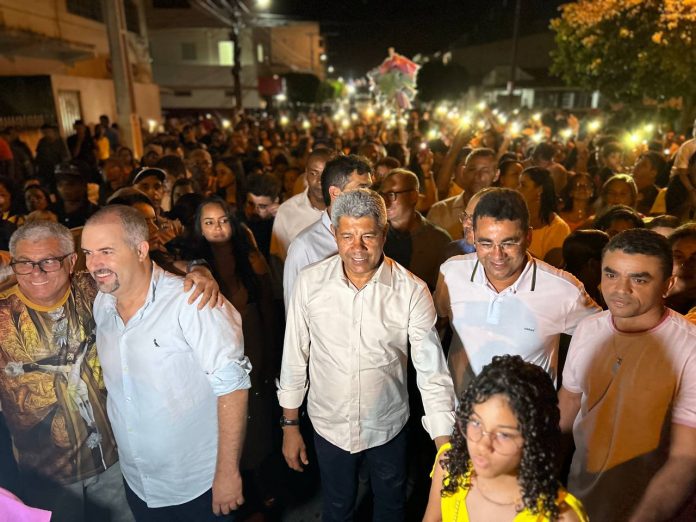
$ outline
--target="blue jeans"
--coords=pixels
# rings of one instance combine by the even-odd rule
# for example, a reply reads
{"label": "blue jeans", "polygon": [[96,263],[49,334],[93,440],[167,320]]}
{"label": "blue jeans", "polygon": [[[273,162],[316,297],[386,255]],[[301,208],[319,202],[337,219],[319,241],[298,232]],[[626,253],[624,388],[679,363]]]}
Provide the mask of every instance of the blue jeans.
{"label": "blue jeans", "polygon": [[210,489],[198,497],[188,502],[178,505],[155,508],[151,508],[133,492],[124,479],[123,482],[125,487],[127,500],[134,515],[137,522],[233,522],[236,518],[236,512],[229,515],[216,516],[213,512],[212,507],[212,489]]}
{"label": "blue jeans", "polygon": [[373,520],[380,522],[401,522],[405,518],[407,429],[405,427],[395,438],[385,444],[352,454],[333,445],[315,432],[315,444],[318,464],[320,469],[322,492],[322,522],[347,522],[353,519],[354,513],[358,471],[362,461],[366,462],[374,498]]}

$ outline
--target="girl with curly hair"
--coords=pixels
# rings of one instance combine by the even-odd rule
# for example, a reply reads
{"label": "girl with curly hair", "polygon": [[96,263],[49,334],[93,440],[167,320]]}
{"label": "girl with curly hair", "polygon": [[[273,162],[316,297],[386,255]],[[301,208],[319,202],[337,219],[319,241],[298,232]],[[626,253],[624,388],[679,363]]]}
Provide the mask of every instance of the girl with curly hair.
{"label": "girl with curly hair", "polygon": [[494,358],[473,381],[463,395],[456,416],[456,426],[450,443],[444,444],[438,452],[432,474],[432,484],[424,522],[537,521],[587,522],[587,518],[579,501],[560,486],[555,465],[560,437],[558,404],[555,389],[549,376],[538,366],[525,362],[518,356],[503,356]]}

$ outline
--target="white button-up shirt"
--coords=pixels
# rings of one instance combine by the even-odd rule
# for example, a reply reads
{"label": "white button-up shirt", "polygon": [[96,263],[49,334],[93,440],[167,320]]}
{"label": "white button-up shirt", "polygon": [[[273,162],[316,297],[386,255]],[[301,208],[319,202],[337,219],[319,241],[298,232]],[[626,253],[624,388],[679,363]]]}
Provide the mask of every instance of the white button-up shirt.
{"label": "white button-up shirt", "polygon": [[125,325],[118,313],[114,296],[100,292],[94,303],[94,315],[97,326],[97,346],[108,394],[107,410],[118,446],[121,470],[130,488],[151,508],[182,504],[199,496],[211,487],[216,466],[218,436],[217,397],[250,386],[250,363],[244,355],[240,314],[228,302],[221,308],[197,310],[196,306],[187,304],[189,293],[183,293],[181,278],[165,272],[153,263],[152,279],[145,303]]}
{"label": "white button-up shirt", "polygon": [[572,334],[580,320],[601,310],[572,275],[528,255],[526,266],[516,281],[499,294],[488,280],[484,268],[478,261],[477,253],[467,255],[450,258],[441,267],[435,298],[438,315],[449,318],[454,333],[448,355],[448,362],[458,396],[465,390],[473,375],[477,375],[497,355],[520,355],[524,360],[541,366],[555,381],[560,333]]}
{"label": "white button-up shirt", "polygon": [[345,276],[341,259],[336,255],[303,269],[297,278],[288,315],[278,396],[281,407],[292,409],[300,406],[309,387],[308,412],[317,433],[339,448],[354,453],[386,443],[398,434],[407,422],[409,411],[406,377],[409,345],[425,410],[423,425],[432,438],[450,435],[454,424],[454,396],[452,384],[435,327],[436,316],[431,296],[425,283],[392,260],[386,257],[369,283],[359,291]]}
{"label": "white button-up shirt", "polygon": [[281,261],[285,261],[287,250],[290,244],[301,231],[319,219],[323,211],[313,207],[309,199],[308,192],[308,188],[304,192],[297,194],[280,205],[274,220],[270,246],[270,254],[278,257]]}
{"label": "white button-up shirt", "polygon": [[283,273],[283,289],[286,314],[289,308],[290,300],[296,279],[301,269],[309,265],[327,258],[337,253],[337,243],[331,229],[331,221],[328,211],[324,211],[320,219],[299,233],[291,243],[287,253]]}

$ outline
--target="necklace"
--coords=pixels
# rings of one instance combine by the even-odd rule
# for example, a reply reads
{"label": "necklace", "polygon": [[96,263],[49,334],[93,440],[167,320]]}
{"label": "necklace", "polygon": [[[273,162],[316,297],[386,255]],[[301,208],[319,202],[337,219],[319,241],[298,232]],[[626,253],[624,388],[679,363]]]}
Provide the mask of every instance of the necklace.
{"label": "necklace", "polygon": [[477,480],[475,484],[473,484],[483,499],[492,504],[503,507],[517,505],[518,505],[520,501],[519,497],[510,502],[501,502],[494,500],[485,495]]}

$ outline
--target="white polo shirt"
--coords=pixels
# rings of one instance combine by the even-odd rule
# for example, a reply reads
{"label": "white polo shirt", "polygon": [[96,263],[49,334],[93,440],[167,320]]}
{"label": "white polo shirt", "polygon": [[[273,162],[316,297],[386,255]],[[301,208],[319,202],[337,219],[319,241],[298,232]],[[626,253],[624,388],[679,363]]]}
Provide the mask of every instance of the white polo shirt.
{"label": "white polo shirt", "polygon": [[449,318],[454,333],[448,356],[448,363],[458,397],[472,378],[497,355],[520,355],[524,360],[541,366],[555,380],[556,376],[559,339],[561,333],[572,334],[580,320],[601,310],[585,291],[583,285],[571,275],[529,255],[527,263],[519,278],[499,294],[488,280],[476,253],[451,258],[442,264],[435,294],[435,304],[439,316]]}

